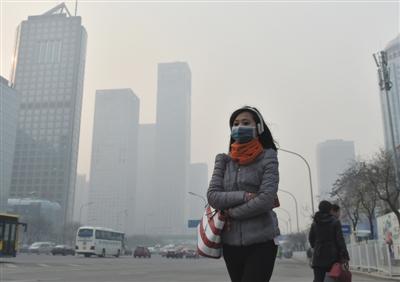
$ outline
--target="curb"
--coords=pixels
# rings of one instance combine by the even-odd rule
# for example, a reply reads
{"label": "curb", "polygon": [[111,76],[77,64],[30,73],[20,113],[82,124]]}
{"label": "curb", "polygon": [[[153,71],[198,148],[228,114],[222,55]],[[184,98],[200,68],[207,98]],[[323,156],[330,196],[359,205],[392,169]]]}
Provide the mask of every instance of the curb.
{"label": "curb", "polygon": [[[390,281],[400,281],[400,277],[392,277],[384,275],[377,273],[371,272],[367,272],[356,270],[352,268],[350,269],[352,273],[364,276],[370,277],[374,277],[387,280]],[[304,259],[292,257],[292,259],[297,261],[308,265],[308,261],[307,261]]]}
{"label": "curb", "polygon": [[366,272],[357,270],[351,269],[351,272],[360,275],[365,276],[374,277],[387,280],[390,281],[400,281],[400,277],[392,277],[376,273],[371,272],[371,273]]}

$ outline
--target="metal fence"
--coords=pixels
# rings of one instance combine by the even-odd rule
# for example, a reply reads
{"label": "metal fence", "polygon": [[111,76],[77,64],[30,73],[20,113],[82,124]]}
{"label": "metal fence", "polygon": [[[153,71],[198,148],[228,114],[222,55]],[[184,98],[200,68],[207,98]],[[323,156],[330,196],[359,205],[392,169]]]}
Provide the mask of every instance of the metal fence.
{"label": "metal fence", "polygon": [[348,244],[347,246],[350,257],[350,261],[349,263],[352,268],[368,272],[379,272],[385,274],[389,276],[400,275],[400,268],[397,264],[397,261],[394,256],[394,249],[400,246],[390,246],[383,241],[364,241],[364,242]]}

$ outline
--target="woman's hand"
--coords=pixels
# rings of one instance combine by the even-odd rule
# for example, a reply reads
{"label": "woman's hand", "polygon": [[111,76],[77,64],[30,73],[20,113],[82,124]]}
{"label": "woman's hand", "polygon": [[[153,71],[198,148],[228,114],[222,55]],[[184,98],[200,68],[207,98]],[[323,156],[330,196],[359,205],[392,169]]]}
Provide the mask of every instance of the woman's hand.
{"label": "woman's hand", "polygon": [[245,202],[247,202],[252,199],[256,197],[256,193],[246,192],[245,195]]}

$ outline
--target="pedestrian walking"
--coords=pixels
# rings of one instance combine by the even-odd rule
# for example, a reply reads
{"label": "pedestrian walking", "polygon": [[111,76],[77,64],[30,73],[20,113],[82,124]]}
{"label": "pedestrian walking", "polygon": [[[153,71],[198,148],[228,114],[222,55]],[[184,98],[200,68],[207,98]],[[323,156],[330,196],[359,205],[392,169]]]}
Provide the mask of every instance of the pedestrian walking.
{"label": "pedestrian walking", "polygon": [[312,266],[314,273],[314,282],[323,282],[325,278],[326,273],[330,271],[334,263],[347,263],[349,260],[349,256],[343,236],[340,221],[335,216],[331,214],[332,206],[330,202],[326,201],[321,201],[319,205],[319,211],[315,213],[309,236],[309,241],[312,248],[314,249],[312,262]]}
{"label": "pedestrian walking", "polygon": [[277,196],[279,177],[278,169],[277,150],[273,137],[262,116],[256,108],[250,107],[242,107],[232,113],[229,122],[231,134],[228,154],[217,154],[214,169],[207,194],[208,202],[214,208],[222,211],[227,220],[221,235],[223,247],[223,255],[230,278],[232,282],[265,282],[270,281],[274,266],[278,248],[274,239],[280,235],[277,218],[273,208],[278,205]]}
{"label": "pedestrian walking", "polygon": [[332,204],[331,209],[331,213],[336,219],[340,220],[341,215],[340,206],[336,204]]}

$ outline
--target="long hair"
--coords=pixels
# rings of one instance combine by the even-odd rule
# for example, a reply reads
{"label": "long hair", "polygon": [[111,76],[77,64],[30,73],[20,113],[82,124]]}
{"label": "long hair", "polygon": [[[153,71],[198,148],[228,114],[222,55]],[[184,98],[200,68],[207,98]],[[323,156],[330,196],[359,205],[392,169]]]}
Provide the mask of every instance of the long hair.
{"label": "long hair", "polygon": [[[236,118],[240,113],[245,112],[249,112],[253,117],[257,125],[258,124],[262,124],[264,129],[262,133],[258,135],[259,137],[260,142],[262,145],[264,149],[272,149],[276,151],[277,151],[277,147],[276,146],[275,141],[272,136],[271,132],[257,108],[253,107],[246,106],[241,108],[240,108],[233,112],[230,118],[229,123],[230,129],[232,129],[233,123]],[[231,146],[230,145],[236,141],[231,137],[230,136],[229,151],[231,150]]]}

